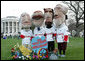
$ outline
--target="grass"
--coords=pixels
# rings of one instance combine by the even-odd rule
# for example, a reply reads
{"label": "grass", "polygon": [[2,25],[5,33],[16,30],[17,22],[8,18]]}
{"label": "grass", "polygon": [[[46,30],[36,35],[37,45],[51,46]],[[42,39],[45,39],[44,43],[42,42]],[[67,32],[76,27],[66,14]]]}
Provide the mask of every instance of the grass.
{"label": "grass", "polygon": [[[66,57],[57,59],[60,60],[84,60],[84,38],[74,37],[73,38],[69,38],[69,43],[67,44]],[[15,39],[1,39],[1,60],[11,60],[11,48],[15,46],[13,45],[16,45],[18,43],[21,45],[22,40],[20,38],[19,41],[16,37]],[[55,45],[57,49],[57,42]]]}
{"label": "grass", "polygon": [[21,45],[22,40],[20,38],[19,41],[16,37],[15,39],[1,39],[1,60],[10,60],[11,58],[11,48],[15,46],[13,45],[16,45],[18,43]]}

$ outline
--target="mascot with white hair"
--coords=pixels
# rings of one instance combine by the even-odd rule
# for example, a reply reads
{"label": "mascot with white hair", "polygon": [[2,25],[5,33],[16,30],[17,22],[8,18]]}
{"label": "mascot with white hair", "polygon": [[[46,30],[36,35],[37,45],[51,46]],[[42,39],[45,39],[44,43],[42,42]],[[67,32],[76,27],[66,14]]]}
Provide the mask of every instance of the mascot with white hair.
{"label": "mascot with white hair", "polygon": [[[68,33],[68,28],[65,23],[66,21],[66,14],[68,11],[68,7],[64,5],[60,4],[57,4],[55,8],[54,9],[54,18],[53,22],[56,28],[56,41],[58,44],[59,56],[64,57],[65,57],[65,54],[68,40],[68,36],[69,32]],[[63,51],[63,54],[60,53]]]}
{"label": "mascot with white hair", "polygon": [[20,37],[23,38],[22,41],[22,45],[26,47],[27,48],[31,49],[31,44],[32,34],[32,30],[30,28],[32,24],[31,21],[29,14],[25,13],[22,13],[20,19],[20,21],[21,25],[20,23],[21,29],[20,33],[21,33]]}

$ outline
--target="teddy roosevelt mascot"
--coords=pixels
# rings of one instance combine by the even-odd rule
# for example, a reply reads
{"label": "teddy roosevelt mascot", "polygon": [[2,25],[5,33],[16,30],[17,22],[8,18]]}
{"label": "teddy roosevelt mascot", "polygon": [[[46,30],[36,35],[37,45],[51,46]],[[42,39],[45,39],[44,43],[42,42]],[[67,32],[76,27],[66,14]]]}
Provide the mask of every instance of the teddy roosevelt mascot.
{"label": "teddy roosevelt mascot", "polygon": [[44,36],[45,33],[43,25],[44,19],[44,15],[42,11],[37,10],[37,11],[34,12],[32,16],[32,21],[35,27],[34,30],[33,34],[34,32],[34,37],[40,36],[38,37]]}
{"label": "teddy roosevelt mascot", "polygon": [[[58,44],[59,56],[61,57],[65,57],[65,54],[68,40],[68,36],[69,32],[68,33],[68,28],[65,23],[67,21],[65,20],[66,16],[65,18],[67,11],[68,13],[68,7],[64,5],[59,4],[58,3],[54,9],[54,20],[53,21],[56,28],[56,41]],[[64,54],[61,53],[62,51],[63,53]]]}

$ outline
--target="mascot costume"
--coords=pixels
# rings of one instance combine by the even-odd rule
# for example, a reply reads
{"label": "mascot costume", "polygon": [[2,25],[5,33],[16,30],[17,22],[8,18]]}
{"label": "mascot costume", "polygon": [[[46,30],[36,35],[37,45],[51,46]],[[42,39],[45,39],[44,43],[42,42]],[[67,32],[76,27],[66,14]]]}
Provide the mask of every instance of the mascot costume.
{"label": "mascot costume", "polygon": [[31,48],[31,44],[32,34],[32,30],[30,28],[32,23],[31,22],[29,14],[25,13],[22,13],[20,18],[21,28],[20,34],[21,33],[20,37],[23,38],[22,41],[22,45],[25,46],[25,47],[30,49]]}
{"label": "mascot costume", "polygon": [[[54,18],[53,22],[56,28],[56,42],[58,43],[58,47],[59,53],[61,57],[65,57],[65,53],[67,45],[68,40],[68,36],[69,32],[68,33],[68,28],[65,23],[66,22],[66,18],[65,20],[66,16],[65,18],[67,11],[68,13],[68,7],[60,4],[59,5],[58,3],[54,9]],[[60,53],[63,51],[63,54]]]}
{"label": "mascot costume", "polygon": [[42,11],[35,11],[32,16],[32,21],[35,26],[34,33],[34,37],[39,36],[39,37],[44,36],[45,32],[43,27],[44,17],[44,13],[43,15]]}
{"label": "mascot costume", "polygon": [[53,18],[54,12],[53,14],[53,9],[49,8],[44,8],[44,16],[45,20],[44,18],[45,24],[45,31],[46,35],[45,35],[48,42],[48,51],[51,52],[55,49],[55,43],[53,37],[53,35],[55,31],[55,27],[53,25]]}

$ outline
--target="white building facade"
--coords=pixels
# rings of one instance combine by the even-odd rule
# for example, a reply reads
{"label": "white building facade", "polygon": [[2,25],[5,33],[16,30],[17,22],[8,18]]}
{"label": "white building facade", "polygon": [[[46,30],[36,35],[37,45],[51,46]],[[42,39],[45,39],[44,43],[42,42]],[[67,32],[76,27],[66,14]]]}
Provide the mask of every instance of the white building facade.
{"label": "white building facade", "polygon": [[14,35],[18,35],[19,30],[20,32],[19,22],[19,18],[18,18],[14,16],[8,16],[6,17],[1,19],[1,33],[4,33],[4,37],[6,34],[7,36],[12,35],[13,36]]}

